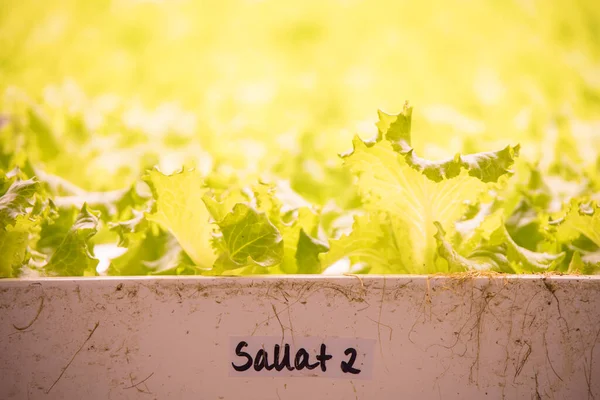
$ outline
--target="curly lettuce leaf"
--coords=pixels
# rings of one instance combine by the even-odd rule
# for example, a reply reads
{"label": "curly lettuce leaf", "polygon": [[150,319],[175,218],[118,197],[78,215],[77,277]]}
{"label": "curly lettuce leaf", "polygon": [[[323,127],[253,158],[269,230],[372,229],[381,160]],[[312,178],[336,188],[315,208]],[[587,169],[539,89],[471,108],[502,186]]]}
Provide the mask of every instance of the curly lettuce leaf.
{"label": "curly lettuce leaf", "polygon": [[64,208],[58,208],[50,199],[47,210],[47,217],[42,221],[41,225],[40,238],[37,243],[37,248],[40,252],[51,255],[62,242],[69,232],[79,213],[80,209],[73,206]]}
{"label": "curly lettuce leaf", "polygon": [[84,203],[102,213],[103,220],[108,221],[122,218],[130,215],[131,211],[144,206],[149,201],[149,196],[141,191],[137,185],[132,185],[128,188],[119,190],[100,192],[88,192],[81,189],[72,195],[66,196],[54,196],[54,202],[58,207],[65,208],[72,207],[81,208]]}
{"label": "curly lettuce leaf", "polygon": [[155,222],[173,234],[183,249],[195,264],[204,268],[211,268],[217,258],[211,246],[212,233],[213,229],[209,221],[210,215],[203,201],[203,197],[207,191],[203,184],[203,180],[199,173],[193,170],[183,171],[169,175],[165,175],[155,169],[149,172],[144,178],[151,188],[155,202],[153,212],[145,214],[149,221]]}
{"label": "curly lettuce leaf", "polygon": [[515,272],[522,273],[529,273],[551,271],[556,270],[566,255],[564,252],[553,254],[545,252],[536,252],[520,246],[515,242],[506,229],[504,225],[496,232],[496,238],[491,240],[492,242],[503,243],[506,247],[506,253],[508,258],[511,262]]}
{"label": "curly lettuce leaf", "polygon": [[33,208],[34,204],[34,197],[39,189],[39,183],[31,178],[27,180],[14,180],[7,190],[0,198],[0,255],[0,277],[13,277],[18,275],[21,267],[26,260],[29,246],[32,237],[39,229],[39,225],[40,219],[36,216]]}
{"label": "curly lettuce leaf", "polygon": [[372,273],[388,273],[397,271],[404,264],[399,261],[403,248],[397,246],[402,246],[403,236],[396,238],[395,233],[403,234],[401,230],[392,229],[386,216],[375,213],[360,215],[355,215],[351,233],[343,235],[336,239],[330,240],[330,247],[329,252],[319,255],[323,268],[327,268],[344,259],[349,260],[353,269],[367,269]]}
{"label": "curly lettuce leaf", "polygon": [[[203,200],[215,223],[220,228],[216,233],[214,241],[215,248],[220,255],[216,263],[214,274],[223,272],[243,274],[256,272],[265,273],[316,273],[321,272],[318,254],[326,250],[326,245],[320,240],[316,238],[319,234],[319,213],[310,207],[310,203],[292,189],[287,182],[279,181],[273,183],[261,182],[250,187],[241,189],[234,186],[222,191],[212,190],[203,195]],[[228,216],[234,215],[236,206],[249,208],[251,213],[264,214],[262,222],[268,222],[280,233],[283,246],[283,256],[277,264],[270,263],[266,265],[252,261],[236,260],[229,257],[231,249],[227,248],[227,239],[221,226]],[[239,271],[232,271],[245,268]]]}
{"label": "curly lettuce leaf", "polygon": [[[461,254],[468,254],[472,252],[482,244],[490,240],[492,235],[503,223],[503,210],[498,201],[489,203],[481,203],[472,207],[475,212],[474,214],[457,222],[455,225],[456,234],[453,243]],[[440,227],[438,227],[438,235]]]}
{"label": "curly lettuce leaf", "polygon": [[454,249],[451,243],[446,240],[446,233],[440,223],[436,221],[435,224],[437,231],[435,235],[437,246],[438,255],[447,262],[446,272],[481,271],[488,271],[492,270],[497,271],[502,270],[508,263],[508,259],[501,253],[488,250],[482,251],[481,250],[473,253],[467,257],[462,255]]}
{"label": "curly lettuce leaf", "polygon": [[442,226],[436,221],[437,232],[435,237],[438,245],[438,255],[447,262],[450,271],[489,271],[515,273],[532,273],[552,271],[557,269],[565,257],[565,253],[552,254],[544,252],[535,252],[517,245],[508,233],[503,224],[492,234],[490,240],[482,241],[482,245],[470,253],[463,253],[456,250],[445,238],[445,232]]}
{"label": "curly lettuce leaf", "polygon": [[551,223],[556,226],[556,237],[558,241],[565,243],[571,242],[582,235],[586,237],[593,242],[596,246],[600,247],[600,206],[594,202],[587,203],[576,200],[572,200],[568,205],[565,213],[563,217]]}
{"label": "curly lettuce leaf", "polygon": [[0,198],[0,223],[4,226],[13,223],[18,216],[28,214],[28,208],[33,207],[33,198],[35,194],[39,189],[39,183],[33,179],[24,180],[18,179],[12,182],[6,192]]}
{"label": "curly lettuce leaf", "polygon": [[510,168],[520,148],[509,146],[499,151],[466,155],[456,155],[452,160],[430,161],[417,157],[411,146],[410,132],[412,109],[406,105],[404,111],[395,117],[380,113],[383,118],[378,125],[380,132],[376,139],[366,142],[357,137],[353,141],[353,151],[344,155],[345,164],[355,176],[366,210],[373,212],[386,212],[399,221],[394,229],[397,236],[402,236],[406,239],[401,243],[404,262],[396,269],[419,273],[431,273],[437,271],[434,260],[437,246],[435,239],[436,230],[434,222],[438,221],[444,228],[453,232],[455,223],[464,216],[466,204],[476,204],[510,175]]}
{"label": "curly lettuce leaf", "polygon": [[398,153],[404,155],[407,164],[435,182],[458,177],[463,169],[467,170],[469,175],[477,178],[484,182],[497,182],[501,176],[512,173],[511,167],[514,162],[514,157],[518,155],[520,146],[508,146],[501,150],[463,155],[457,154],[452,158],[439,161],[432,161],[418,156],[411,144],[412,140],[411,131],[412,107],[405,103],[403,111],[395,116],[379,111],[380,120],[377,125],[379,134],[375,140],[367,143],[369,145],[385,139],[391,144],[393,150]]}
{"label": "curly lettuce leaf", "polygon": [[107,271],[108,275],[122,276],[143,275],[181,275],[198,274],[201,270],[192,262],[174,237],[169,233],[161,229],[154,229],[150,228],[138,240],[130,240],[126,252],[120,256],[110,260],[110,264]]}
{"label": "curly lettuce leaf", "polygon": [[319,255],[329,250],[329,246],[325,243],[308,235],[303,229],[301,229],[299,235],[295,257],[297,268],[297,273],[302,274],[317,274],[322,272],[321,261],[320,263]]}
{"label": "curly lettuce leaf", "polygon": [[119,276],[126,275],[194,275],[203,271],[198,268],[183,250],[173,235],[163,229],[157,224],[146,219],[145,212],[132,210],[133,218],[110,224],[110,229],[118,234],[119,238],[118,246],[125,251],[120,255],[111,259],[106,274]]}
{"label": "curly lettuce leaf", "polygon": [[322,268],[318,256],[322,252],[327,251],[328,247],[324,242],[316,238],[318,231],[319,216],[314,212],[307,208],[303,207],[293,212],[290,217],[291,219],[288,223],[281,220],[276,222],[276,226],[281,233],[284,245],[284,255],[281,263],[279,267],[285,273],[298,273],[305,274],[320,273]]}
{"label": "curly lettuce leaf", "polygon": [[227,253],[228,259],[238,266],[251,265],[255,264],[264,267],[269,267],[280,263],[283,258],[283,242],[281,234],[269,220],[264,212],[259,212],[246,204],[238,203],[222,220],[217,222],[222,234],[223,246]]}
{"label": "curly lettuce leaf", "polygon": [[47,274],[53,276],[73,276],[96,275],[96,270],[99,260],[94,257],[92,245],[90,239],[97,233],[98,229],[99,217],[84,204],[76,218],[75,222],[63,240],[54,253],[45,267]]}
{"label": "curly lettuce leaf", "polygon": [[213,190],[209,190],[203,195],[202,199],[213,221],[217,222],[223,220],[228,213],[233,209],[236,204],[241,203],[251,203],[252,201],[250,194],[242,190],[226,190],[219,193]]}
{"label": "curly lettuce leaf", "polygon": [[539,243],[545,239],[543,228],[547,219],[546,213],[538,209],[531,203],[529,199],[522,198],[513,212],[506,220],[506,227],[511,237],[521,246],[530,250],[535,251]]}

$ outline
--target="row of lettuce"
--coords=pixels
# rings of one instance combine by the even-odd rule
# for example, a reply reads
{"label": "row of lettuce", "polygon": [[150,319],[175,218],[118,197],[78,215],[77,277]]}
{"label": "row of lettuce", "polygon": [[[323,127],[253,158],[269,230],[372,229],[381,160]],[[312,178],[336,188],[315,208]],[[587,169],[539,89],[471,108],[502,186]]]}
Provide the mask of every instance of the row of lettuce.
{"label": "row of lettuce", "polygon": [[[487,152],[462,154],[436,162],[417,155],[411,135],[412,108],[407,103],[397,116],[379,112],[376,137],[367,141],[355,136],[351,151],[340,155],[340,163],[320,168],[322,183],[316,184],[306,163],[285,159],[250,180],[237,170],[224,173],[222,169],[185,168],[165,175],[147,159],[144,171],[121,190],[89,191],[48,170],[87,169],[84,157],[86,143],[95,140],[91,133],[65,150],[53,126],[34,103],[0,116],[0,277],[126,275],[214,275],[354,273],[401,273],[420,274],[489,271],[512,273],[554,272],[592,274],[600,272],[600,161],[580,166],[559,157],[543,168],[529,160],[519,159],[520,145],[511,145]],[[98,268],[102,250],[111,245],[113,250],[105,268]],[[557,153],[567,152],[571,138],[562,138]],[[79,120],[70,121],[69,131],[83,125]]]}

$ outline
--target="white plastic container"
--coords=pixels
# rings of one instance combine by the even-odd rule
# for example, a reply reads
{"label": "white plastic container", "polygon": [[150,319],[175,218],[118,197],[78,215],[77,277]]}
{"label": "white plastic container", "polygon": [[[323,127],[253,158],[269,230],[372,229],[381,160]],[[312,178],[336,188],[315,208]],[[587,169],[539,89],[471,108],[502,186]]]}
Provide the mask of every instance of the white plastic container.
{"label": "white plastic container", "polygon": [[[212,278],[120,278],[0,280],[0,399],[252,399],[261,400],[352,399],[600,399],[600,277],[563,276],[513,276],[462,278],[410,276],[370,276],[358,277],[289,276],[281,277]],[[284,345],[289,344],[290,360],[282,370],[262,368],[271,362],[276,344],[279,348],[282,366]],[[303,347],[313,370],[294,368],[294,358]],[[249,344],[241,350],[252,358],[252,365],[246,371],[237,371],[232,367],[245,365],[249,358],[235,353],[241,341]],[[266,364],[255,365],[257,351],[262,348],[272,358]],[[354,365],[359,373],[344,372],[352,354],[349,348],[357,350]],[[324,344],[327,371],[315,359]]]}

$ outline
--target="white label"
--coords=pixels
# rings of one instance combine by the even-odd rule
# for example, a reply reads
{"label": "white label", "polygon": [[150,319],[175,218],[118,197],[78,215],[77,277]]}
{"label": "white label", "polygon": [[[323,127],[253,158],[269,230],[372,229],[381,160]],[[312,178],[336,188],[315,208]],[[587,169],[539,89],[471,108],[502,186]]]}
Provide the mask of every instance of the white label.
{"label": "white label", "polygon": [[375,340],[371,339],[341,338],[299,337],[283,340],[281,336],[235,336],[230,338],[229,353],[229,376],[236,377],[316,377],[358,379],[371,379],[372,375]]}

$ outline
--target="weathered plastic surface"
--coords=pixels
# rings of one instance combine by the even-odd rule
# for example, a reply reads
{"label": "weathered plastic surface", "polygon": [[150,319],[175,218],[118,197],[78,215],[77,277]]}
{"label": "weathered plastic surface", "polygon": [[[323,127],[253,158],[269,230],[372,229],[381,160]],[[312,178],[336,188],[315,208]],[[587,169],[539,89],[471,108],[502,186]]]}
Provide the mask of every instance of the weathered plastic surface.
{"label": "weathered plastic surface", "polygon": [[[258,400],[327,399],[600,399],[600,279],[585,277],[514,277],[453,279],[405,276],[397,277],[332,277],[160,278],[9,280],[0,281],[0,399],[254,399]],[[361,380],[308,377],[230,377],[230,336],[257,336],[311,337],[350,337],[376,339],[372,379]]]}

